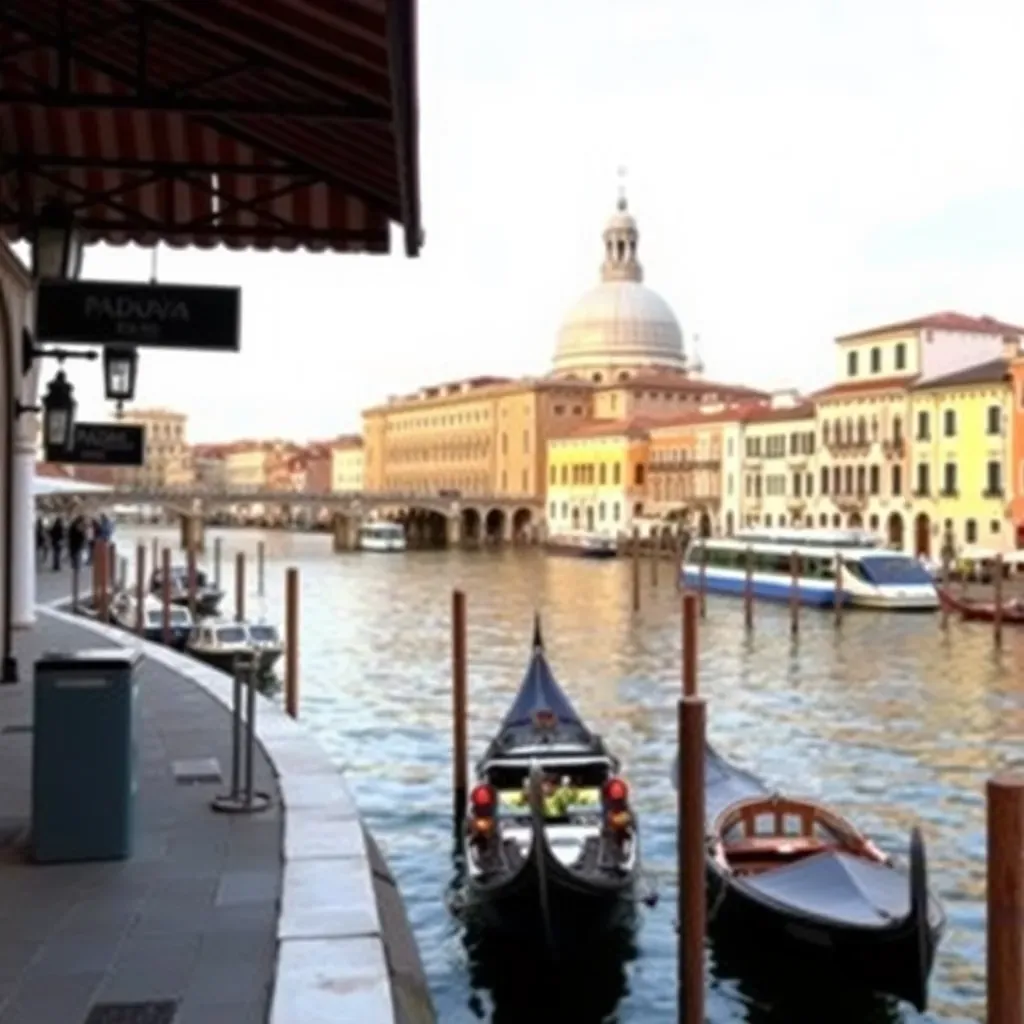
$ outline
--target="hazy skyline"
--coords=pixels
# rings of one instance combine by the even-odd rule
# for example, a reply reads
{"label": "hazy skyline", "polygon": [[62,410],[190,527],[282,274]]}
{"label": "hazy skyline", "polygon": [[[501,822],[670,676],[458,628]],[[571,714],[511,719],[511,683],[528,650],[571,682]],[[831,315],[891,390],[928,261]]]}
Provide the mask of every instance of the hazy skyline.
{"label": "hazy skyline", "polygon": [[[192,441],[213,441],[253,435],[318,438],[358,429],[360,409],[425,383],[475,374],[541,374],[548,370],[559,323],[579,294],[597,281],[602,224],[615,203],[617,167],[627,166],[630,206],[638,218],[646,282],[670,302],[688,340],[698,333],[708,378],[768,387],[820,387],[833,374],[833,337],[847,331],[946,309],[1024,322],[1019,272],[1024,206],[1023,90],[1017,80],[1015,45],[1024,26],[1024,8],[1004,0],[904,0],[899,5],[867,0],[835,14],[808,0],[784,0],[769,6],[733,0],[699,9],[670,0],[521,1],[512,10],[464,0],[433,0],[420,5],[421,166],[426,243],[421,258],[158,250],[161,281],[236,284],[243,288],[243,352],[236,356],[142,352],[137,404],[171,406],[189,414]],[[152,257],[144,250],[93,247],[85,258],[86,277],[147,280]],[[83,417],[103,416],[99,370],[73,366]]]}

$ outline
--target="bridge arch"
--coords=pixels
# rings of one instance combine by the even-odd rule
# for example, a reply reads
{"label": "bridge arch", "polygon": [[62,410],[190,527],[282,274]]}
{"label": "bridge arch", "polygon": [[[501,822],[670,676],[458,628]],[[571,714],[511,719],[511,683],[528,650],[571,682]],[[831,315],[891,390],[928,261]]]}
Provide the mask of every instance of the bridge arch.
{"label": "bridge arch", "polygon": [[505,530],[507,515],[503,509],[499,508],[491,508],[486,514],[484,518],[484,525],[485,535],[488,541],[499,542],[502,538]]}

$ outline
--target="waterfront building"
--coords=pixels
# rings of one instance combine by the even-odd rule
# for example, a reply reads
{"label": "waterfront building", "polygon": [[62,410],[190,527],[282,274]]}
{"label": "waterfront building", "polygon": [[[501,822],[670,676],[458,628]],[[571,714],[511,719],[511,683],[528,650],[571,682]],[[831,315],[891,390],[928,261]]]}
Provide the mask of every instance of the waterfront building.
{"label": "waterfront building", "polygon": [[599,421],[581,424],[561,435],[548,439],[548,469],[546,517],[548,536],[581,530],[621,535],[631,533],[636,521],[644,517],[649,449],[649,433],[644,421]]}
{"label": "waterfront building", "polygon": [[325,441],[309,442],[300,454],[303,461],[303,490],[313,494],[326,494],[331,492],[333,460],[333,440]]}
{"label": "waterfront building", "polygon": [[1010,362],[1018,351],[1017,338],[1008,338],[1006,358],[1000,357],[913,386],[910,392],[910,423],[911,509],[914,553],[938,556],[947,540],[958,551],[967,544],[1006,551],[1014,546],[1011,509],[1006,489],[1012,463],[1012,390],[1010,386]]}
{"label": "waterfront building", "polygon": [[911,515],[913,508],[910,453],[908,444],[911,384],[922,384],[1002,356],[1005,335],[1020,336],[1022,329],[993,319],[946,312],[837,337],[836,342],[836,383],[812,396],[817,407],[819,479],[816,513],[818,525],[864,527],[882,532],[891,546],[901,551],[912,548]]}
{"label": "waterfront building", "polygon": [[800,527],[813,525],[811,506],[815,492],[816,450],[815,407],[795,391],[778,391],[767,404],[746,407],[738,412],[737,420],[742,426],[742,481],[740,499],[740,517],[744,527]]}
{"label": "waterfront building", "polygon": [[231,444],[225,448],[223,456],[224,462],[224,475],[226,488],[233,492],[266,490],[267,482],[267,464],[265,443],[257,440],[241,440]]}
{"label": "waterfront building", "polygon": [[1024,549],[1024,353],[1018,352],[1009,363],[1009,368],[1010,450],[1007,474],[1007,488],[1010,499],[1009,509],[1013,533],[1013,546],[1017,549]]}
{"label": "waterfront building", "polygon": [[330,442],[330,476],[329,491],[336,493],[350,493],[364,490],[364,448],[362,435],[353,434],[340,436]]}
{"label": "waterfront building", "polygon": [[214,492],[222,491],[226,488],[227,482],[225,463],[225,453],[229,446],[222,444],[197,444],[192,446],[192,460],[195,482],[198,489]]}
{"label": "waterfront building", "polygon": [[118,469],[116,477],[118,485],[148,489],[161,490],[192,487],[195,482],[192,450],[187,441],[187,414],[160,408],[127,408],[120,417],[121,422],[143,427],[145,434],[143,463],[142,467],[126,467]]}

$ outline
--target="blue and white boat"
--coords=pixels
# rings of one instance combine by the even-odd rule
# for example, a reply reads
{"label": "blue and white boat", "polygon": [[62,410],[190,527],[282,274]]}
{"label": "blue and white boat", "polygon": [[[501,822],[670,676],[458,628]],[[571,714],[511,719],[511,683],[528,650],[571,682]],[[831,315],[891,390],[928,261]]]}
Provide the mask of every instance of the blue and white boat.
{"label": "blue and white boat", "polygon": [[[689,547],[682,570],[685,587],[699,587],[703,565],[704,587],[708,593],[744,594],[746,587],[748,557],[752,563],[751,584],[754,598],[789,602],[793,593],[792,554],[798,556],[797,595],[801,604],[832,608],[838,601],[844,605],[891,610],[935,610],[940,602],[933,580],[917,559],[884,548],[878,538],[866,531],[807,530],[743,531],[731,538],[696,540]],[[836,567],[841,560],[842,576],[837,594]]]}

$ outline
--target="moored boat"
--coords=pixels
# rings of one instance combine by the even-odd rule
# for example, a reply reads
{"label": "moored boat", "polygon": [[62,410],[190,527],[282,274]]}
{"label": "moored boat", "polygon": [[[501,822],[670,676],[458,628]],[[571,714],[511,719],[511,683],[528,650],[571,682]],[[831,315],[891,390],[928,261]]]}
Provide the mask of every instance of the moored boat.
{"label": "moored boat", "polygon": [[[134,594],[127,591],[120,591],[111,601],[111,618],[115,624],[128,631],[135,632],[137,625],[137,600]],[[162,603],[151,595],[147,595],[144,602],[143,613],[143,638],[149,641],[162,643],[164,639],[164,617]],[[167,609],[171,636],[171,646],[179,650],[183,649],[194,625],[192,617],[187,607],[172,605]]]}
{"label": "moored boat", "polygon": [[403,552],[407,550],[407,539],[405,530],[402,524],[388,521],[374,521],[363,524],[359,529],[358,538],[359,549],[363,551],[382,552]]}
{"label": "moored boat", "polygon": [[255,674],[259,677],[267,674],[281,654],[280,645],[265,646],[252,640],[249,629],[245,623],[222,620],[205,620],[195,624],[184,648],[188,654],[228,674],[233,674],[237,660],[255,659]]}
{"label": "moored boat", "polygon": [[912,832],[908,868],[903,868],[860,833],[850,821],[817,801],[791,798],[770,791],[758,778],[728,763],[708,745],[705,764],[705,808],[708,837],[706,863],[712,926],[749,945],[750,955],[757,957],[766,949],[789,952],[803,970],[812,970],[814,961],[863,987],[905,999],[923,1012],[926,1006],[928,981],[946,918],[940,903],[928,888],[924,846],[918,829]]}
{"label": "moored boat", "polygon": [[600,533],[574,533],[554,535],[545,543],[546,549],[554,553],[594,559],[604,559],[615,558],[618,554],[618,541],[614,536]]}
{"label": "moored boat", "polygon": [[545,656],[538,622],[527,672],[508,713],[479,763],[465,826],[464,846],[467,869],[467,909],[483,927],[522,937],[551,949],[563,948],[628,924],[635,910],[635,882],[639,868],[639,838],[627,783],[619,775],[619,762],[584,724],[554,677]]}
{"label": "moored boat", "polygon": [[[959,616],[965,621],[975,621],[994,622],[997,612],[997,604],[993,601],[978,601],[963,597],[959,598],[955,597],[948,587],[938,587],[938,593],[941,604],[948,611]],[[1001,619],[1005,624],[1024,625],[1024,601],[1016,598],[1002,602]]]}
{"label": "moored boat", "polygon": [[248,623],[247,627],[250,641],[253,649],[257,653],[262,673],[270,673],[284,652],[284,642],[277,627],[272,624],[261,621]]}
{"label": "moored boat", "polygon": [[[195,575],[195,614],[197,618],[217,615],[224,592],[211,582],[205,571],[197,568]],[[170,568],[170,600],[172,604],[186,607],[190,605],[189,582],[189,575],[187,567],[178,565]],[[151,575],[149,592],[159,599],[163,597],[163,578],[162,569],[157,568]]]}

